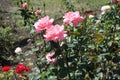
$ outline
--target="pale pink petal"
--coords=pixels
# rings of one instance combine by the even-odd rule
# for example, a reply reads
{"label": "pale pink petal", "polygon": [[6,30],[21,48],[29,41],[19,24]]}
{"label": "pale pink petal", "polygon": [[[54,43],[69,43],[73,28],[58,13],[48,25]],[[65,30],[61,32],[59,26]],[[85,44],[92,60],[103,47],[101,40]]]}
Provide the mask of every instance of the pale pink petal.
{"label": "pale pink petal", "polygon": [[46,30],[46,32],[44,36],[46,41],[52,41],[57,42],[57,41],[65,39],[66,35],[67,37],[67,33],[68,32],[64,31],[64,26],[62,25],[63,26],[57,25],[53,25],[55,26],[52,26]]}
{"label": "pale pink petal", "polygon": [[76,12],[72,12],[64,13],[66,14],[62,17],[64,18],[63,22],[67,24],[73,23],[74,26],[76,26],[81,22],[83,21],[83,16],[82,18],[77,10]]}
{"label": "pale pink petal", "polygon": [[55,19],[49,19],[49,16],[46,16],[46,17],[39,19],[36,23],[35,21],[34,27],[35,25],[36,32],[38,32],[38,33],[42,31],[43,30],[45,30],[51,26],[52,26],[52,24],[54,20]]}

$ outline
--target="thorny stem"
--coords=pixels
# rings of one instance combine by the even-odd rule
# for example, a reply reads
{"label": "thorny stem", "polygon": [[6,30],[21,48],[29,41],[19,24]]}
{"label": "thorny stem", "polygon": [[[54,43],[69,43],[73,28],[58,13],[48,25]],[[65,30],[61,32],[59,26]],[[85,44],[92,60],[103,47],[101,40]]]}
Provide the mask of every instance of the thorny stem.
{"label": "thorny stem", "polygon": [[15,80],[19,80],[17,77],[15,72],[14,71],[14,76]]}
{"label": "thorny stem", "polygon": [[70,80],[71,80],[71,75],[70,77],[69,69],[68,58],[68,54],[66,54],[66,61],[67,71],[69,79]]}
{"label": "thorny stem", "polygon": [[44,17],[46,15],[45,8],[46,6],[44,1],[43,8],[44,6]]}

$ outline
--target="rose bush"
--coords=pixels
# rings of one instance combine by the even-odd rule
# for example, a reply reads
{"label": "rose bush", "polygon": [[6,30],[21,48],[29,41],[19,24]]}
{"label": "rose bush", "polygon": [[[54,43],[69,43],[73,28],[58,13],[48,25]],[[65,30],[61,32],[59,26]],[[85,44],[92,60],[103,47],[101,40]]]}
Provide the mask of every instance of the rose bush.
{"label": "rose bush", "polygon": [[[26,66],[22,63],[17,65],[16,65],[15,69],[14,67],[6,66],[2,67],[2,69],[1,69],[3,73],[3,75],[4,76],[0,77],[0,79],[5,80],[18,79],[27,79],[26,74],[26,72],[30,72],[32,70],[27,66]],[[1,73],[1,75],[2,75],[2,74]]]}
{"label": "rose bush", "polygon": [[[59,24],[55,24],[54,22],[55,20],[50,18],[49,16],[44,15],[35,15],[38,14],[31,11],[30,11],[28,6],[22,9],[21,12],[26,14],[22,14],[26,23],[34,29],[32,35],[37,35],[37,37],[32,37],[33,43],[32,49],[28,52],[24,52],[27,53],[34,54],[36,57],[33,70],[23,64],[18,64],[13,70],[13,75],[18,77],[21,76],[25,77],[25,79],[34,80],[119,80],[120,78],[120,72],[119,74],[120,69],[119,65],[120,65],[120,35],[120,15],[119,13],[120,9],[119,0],[114,1],[110,3],[106,6],[101,7],[101,11],[96,16],[96,12],[92,11],[87,11],[83,12],[75,11],[72,4],[69,3],[68,8],[69,8],[65,13],[62,18],[63,23]],[[8,67],[2,70],[3,71],[7,72],[11,71]],[[19,47],[15,52],[17,53],[22,52],[22,51]],[[25,54],[22,54],[23,62],[24,62],[26,58]],[[31,73],[26,74],[24,73],[31,71]],[[30,23],[29,20],[34,20]],[[67,3],[70,1],[66,2]]]}
{"label": "rose bush", "polygon": [[[101,11],[100,14],[96,15],[95,12],[92,11],[88,13],[82,14],[80,15],[78,11],[71,11],[66,12],[63,16],[63,22],[64,28],[60,28],[62,27],[57,24],[51,26],[45,30],[45,32],[40,34],[42,38],[39,39],[44,42],[37,46],[45,46],[41,48],[39,48],[40,52],[39,53],[35,52],[40,55],[37,55],[39,59],[37,62],[38,62],[38,66],[37,70],[39,70],[38,73],[42,76],[38,76],[38,79],[44,79],[63,80],[63,79],[70,80],[100,80],[119,79],[119,73],[115,72],[115,71],[119,70],[119,66],[118,66],[120,58],[119,45],[120,47],[119,40],[120,38],[118,34],[120,33],[119,31],[120,21],[119,7],[119,3],[117,4],[113,4],[101,7]],[[46,53],[47,52],[52,52],[45,55],[43,54]],[[42,53],[43,57],[39,57]],[[63,37],[61,39],[60,35],[61,36]],[[63,35],[65,34],[66,36]],[[113,68],[115,67],[116,69]]]}

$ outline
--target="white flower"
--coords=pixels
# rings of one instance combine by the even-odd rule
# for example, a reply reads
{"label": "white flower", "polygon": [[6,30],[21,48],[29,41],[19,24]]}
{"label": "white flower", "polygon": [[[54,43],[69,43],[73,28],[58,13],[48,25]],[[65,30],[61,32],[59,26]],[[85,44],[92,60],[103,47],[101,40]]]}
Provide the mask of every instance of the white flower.
{"label": "white flower", "polygon": [[89,15],[89,19],[90,19],[94,18],[94,15]]}
{"label": "white flower", "polygon": [[102,14],[104,14],[110,10],[111,8],[111,6],[107,5],[106,6],[102,6],[101,8]]}
{"label": "white flower", "polygon": [[102,15],[106,13],[107,12],[102,11],[104,12],[101,13]]}
{"label": "white flower", "polygon": [[102,6],[101,9],[102,12],[107,11],[111,9],[111,6],[107,5],[106,6]]}
{"label": "white flower", "polygon": [[22,52],[22,49],[19,47],[18,46],[15,50],[15,53],[18,54]]}
{"label": "white flower", "polygon": [[105,14],[107,12],[111,9],[111,6],[107,5],[102,7],[101,8],[102,13],[100,14]]}

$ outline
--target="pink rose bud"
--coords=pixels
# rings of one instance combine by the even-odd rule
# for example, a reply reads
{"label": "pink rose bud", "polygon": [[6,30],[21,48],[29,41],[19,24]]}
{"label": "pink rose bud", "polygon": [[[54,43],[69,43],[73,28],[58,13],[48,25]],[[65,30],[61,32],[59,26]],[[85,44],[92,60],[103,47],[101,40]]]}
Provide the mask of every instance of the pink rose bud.
{"label": "pink rose bud", "polygon": [[28,5],[25,1],[25,3],[21,4],[21,9],[25,9],[29,6]]}
{"label": "pink rose bud", "polygon": [[52,53],[47,53],[46,56],[47,62],[49,63],[53,62],[54,64],[56,62],[56,58],[52,58],[55,54],[55,52],[50,52]]}
{"label": "pink rose bud", "polygon": [[36,10],[35,13],[36,15],[40,15],[41,14],[41,10]]}

